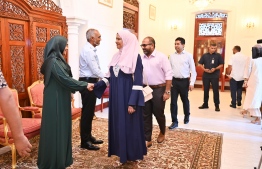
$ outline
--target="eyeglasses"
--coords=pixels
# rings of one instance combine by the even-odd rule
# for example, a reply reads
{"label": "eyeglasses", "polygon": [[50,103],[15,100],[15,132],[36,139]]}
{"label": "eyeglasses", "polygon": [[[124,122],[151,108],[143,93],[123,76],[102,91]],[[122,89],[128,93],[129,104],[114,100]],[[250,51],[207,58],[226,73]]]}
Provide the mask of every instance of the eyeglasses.
{"label": "eyeglasses", "polygon": [[148,44],[142,44],[139,46],[144,47],[145,47],[149,45],[152,45],[152,43]]}

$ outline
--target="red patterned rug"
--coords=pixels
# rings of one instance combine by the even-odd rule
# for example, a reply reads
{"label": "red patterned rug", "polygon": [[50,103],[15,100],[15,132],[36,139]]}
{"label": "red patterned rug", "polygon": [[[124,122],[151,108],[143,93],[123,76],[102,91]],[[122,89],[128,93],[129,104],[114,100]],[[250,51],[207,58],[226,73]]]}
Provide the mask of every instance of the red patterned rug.
{"label": "red patterned rug", "polygon": [[[79,148],[80,140],[78,122],[73,123],[73,153],[74,163],[68,169],[75,169],[79,168],[86,169],[105,169],[124,168],[131,169],[142,168],[149,169],[147,168],[184,169],[219,169],[220,167],[222,144],[222,134],[220,133],[208,132],[195,130],[183,129],[167,130],[166,135],[166,139],[163,143],[159,144],[156,141],[159,131],[158,126],[154,126],[153,135],[153,146],[148,149],[148,153],[142,161],[130,162],[123,164],[119,163],[119,158],[115,156],[107,157],[107,152],[108,146],[107,142],[108,128],[108,124],[107,119],[101,119],[99,118],[93,122],[93,135],[97,138],[103,139],[106,142],[100,146],[100,151],[90,151]],[[39,137],[37,137],[31,141],[33,148],[31,157],[25,158],[17,157],[17,168],[23,169],[36,168],[38,144]],[[0,169],[7,169],[11,168],[11,152],[7,152],[7,153],[0,155]]]}

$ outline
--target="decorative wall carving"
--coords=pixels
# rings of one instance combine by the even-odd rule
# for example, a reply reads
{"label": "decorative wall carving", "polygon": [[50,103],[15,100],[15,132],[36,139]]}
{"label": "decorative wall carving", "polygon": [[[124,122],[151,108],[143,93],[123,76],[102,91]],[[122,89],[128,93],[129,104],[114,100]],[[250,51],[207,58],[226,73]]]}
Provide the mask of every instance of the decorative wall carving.
{"label": "decorative wall carving", "polygon": [[38,18],[34,17],[33,20],[33,22],[43,23],[53,25],[62,26],[62,23],[60,22],[53,21],[41,18]]}
{"label": "decorative wall carving", "polygon": [[25,74],[25,69],[24,71],[25,64],[24,62],[25,50],[23,46],[10,46],[11,58],[11,63],[12,81],[12,88],[16,89],[19,92],[25,92],[25,80],[24,82]]}
{"label": "decorative wall carving", "polygon": [[50,11],[62,14],[62,9],[55,4],[52,0],[25,0],[30,6],[34,7],[39,8]]}
{"label": "decorative wall carving", "polygon": [[24,25],[12,23],[9,23],[10,36],[9,37],[11,41],[24,41]]}
{"label": "decorative wall carving", "polygon": [[47,28],[37,27],[36,28],[36,42],[45,42],[43,43],[47,42]]}
{"label": "decorative wall carving", "polygon": [[67,38],[68,38],[68,26],[65,24],[63,25],[64,31],[62,35]]}
{"label": "decorative wall carving", "polygon": [[200,23],[199,26],[199,36],[222,36],[223,34],[223,23],[221,22],[217,22],[219,23]]}
{"label": "decorative wall carving", "polygon": [[123,1],[134,6],[139,7],[139,4],[137,0],[125,0]]}
{"label": "decorative wall carving", "polygon": [[131,13],[126,11],[123,11],[123,27],[126,28],[130,29],[135,30],[135,13]]}
{"label": "decorative wall carving", "polygon": [[[35,57],[34,53],[35,55],[34,51],[35,53],[33,46],[35,46],[35,41],[34,43],[33,39],[36,38],[34,34],[34,31],[33,22],[30,22],[30,38],[32,39],[31,44],[32,48],[31,49],[31,59],[30,57],[31,63],[31,74],[34,75],[35,73],[35,66],[34,59]],[[32,82],[36,81],[37,79],[36,80],[35,76],[30,77],[32,78]]]}
{"label": "decorative wall carving", "polygon": [[[28,100],[26,89],[33,82],[40,79],[43,80],[43,76],[40,72],[40,68],[43,62],[43,55],[45,43],[54,36],[60,34],[67,37],[68,29],[66,23],[66,18],[62,14],[62,9],[57,6],[52,0],[0,0],[0,68],[2,68],[7,77],[6,79],[10,85],[10,87],[18,90],[19,96],[19,103],[24,106],[29,105],[24,101]],[[1,29],[1,25],[5,25],[6,29]],[[22,103],[26,103],[26,105],[21,104]],[[3,37],[5,41],[3,43]]]}
{"label": "decorative wall carving", "polygon": [[198,14],[197,13],[196,18],[227,18],[228,15],[226,13],[214,12],[208,12],[204,13]]}
{"label": "decorative wall carving", "polygon": [[0,16],[15,18],[21,19],[24,20],[29,20],[29,17],[26,12],[25,12],[20,8],[12,3],[5,0],[0,0]]}
{"label": "decorative wall carving", "polygon": [[38,79],[41,80],[43,80],[43,76],[40,72],[40,70],[44,60],[44,48],[46,47],[36,47],[36,52],[37,66]]}
{"label": "decorative wall carving", "polygon": [[50,39],[55,36],[58,35],[60,35],[60,30],[52,29],[50,29]]}

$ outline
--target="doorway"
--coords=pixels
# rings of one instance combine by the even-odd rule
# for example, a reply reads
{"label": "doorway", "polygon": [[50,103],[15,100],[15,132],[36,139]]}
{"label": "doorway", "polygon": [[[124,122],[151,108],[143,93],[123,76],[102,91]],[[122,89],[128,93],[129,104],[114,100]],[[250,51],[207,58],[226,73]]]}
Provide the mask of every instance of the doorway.
{"label": "doorway", "polygon": [[226,41],[227,15],[226,13],[212,12],[207,12],[205,13],[197,14],[196,17],[195,22],[195,26],[194,47],[194,60],[196,67],[198,64],[198,62],[200,58],[201,58],[203,54],[208,52],[208,49],[210,45],[211,40],[212,41],[217,43],[217,53],[221,53],[223,60],[225,60],[225,47]]}

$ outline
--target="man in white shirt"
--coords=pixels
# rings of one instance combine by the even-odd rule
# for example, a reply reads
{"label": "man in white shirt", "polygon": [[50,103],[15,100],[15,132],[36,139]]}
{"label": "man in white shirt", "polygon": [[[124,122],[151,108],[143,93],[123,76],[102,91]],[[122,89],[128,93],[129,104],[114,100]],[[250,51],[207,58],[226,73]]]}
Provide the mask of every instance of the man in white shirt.
{"label": "man in white shirt", "polygon": [[[106,75],[101,71],[100,67],[98,57],[96,53],[96,48],[100,43],[101,39],[101,35],[98,30],[94,29],[89,29],[86,33],[87,42],[83,48],[80,54],[79,64],[80,72],[79,79],[80,81],[84,81],[90,83],[96,83],[99,79],[100,77],[101,79]],[[96,95],[95,97],[94,91],[90,91],[86,89],[85,90],[80,92],[81,93],[82,105],[82,112],[81,116],[80,129],[81,143],[80,147],[85,149],[92,150],[97,150],[101,149],[97,146],[93,145],[94,144],[102,144],[103,142],[102,140],[98,140],[94,137],[93,137],[91,133],[92,129],[92,122],[94,114],[96,102]]]}
{"label": "man in white shirt", "polygon": [[188,96],[188,90],[192,91],[194,87],[194,85],[196,78],[196,73],[195,66],[192,54],[189,53],[184,50],[185,43],[185,39],[181,37],[177,37],[175,41],[175,48],[176,52],[170,56],[170,60],[172,71],[173,69],[173,75],[171,91],[171,103],[170,107],[171,111],[172,123],[169,127],[169,129],[173,129],[177,127],[178,127],[178,121],[177,117],[178,109],[177,103],[178,95],[180,95],[180,97],[183,103],[184,115],[184,124],[190,123],[189,122],[190,110],[190,106]]}
{"label": "man in white shirt", "polygon": [[233,50],[233,54],[235,54],[230,58],[228,68],[228,72],[226,72],[230,78],[230,86],[231,98],[231,102],[230,107],[235,108],[236,108],[236,104],[237,106],[241,106],[242,96],[242,88],[244,81],[244,75],[245,67],[248,57],[247,57],[240,52],[241,51],[241,47],[239,46],[234,46]]}

